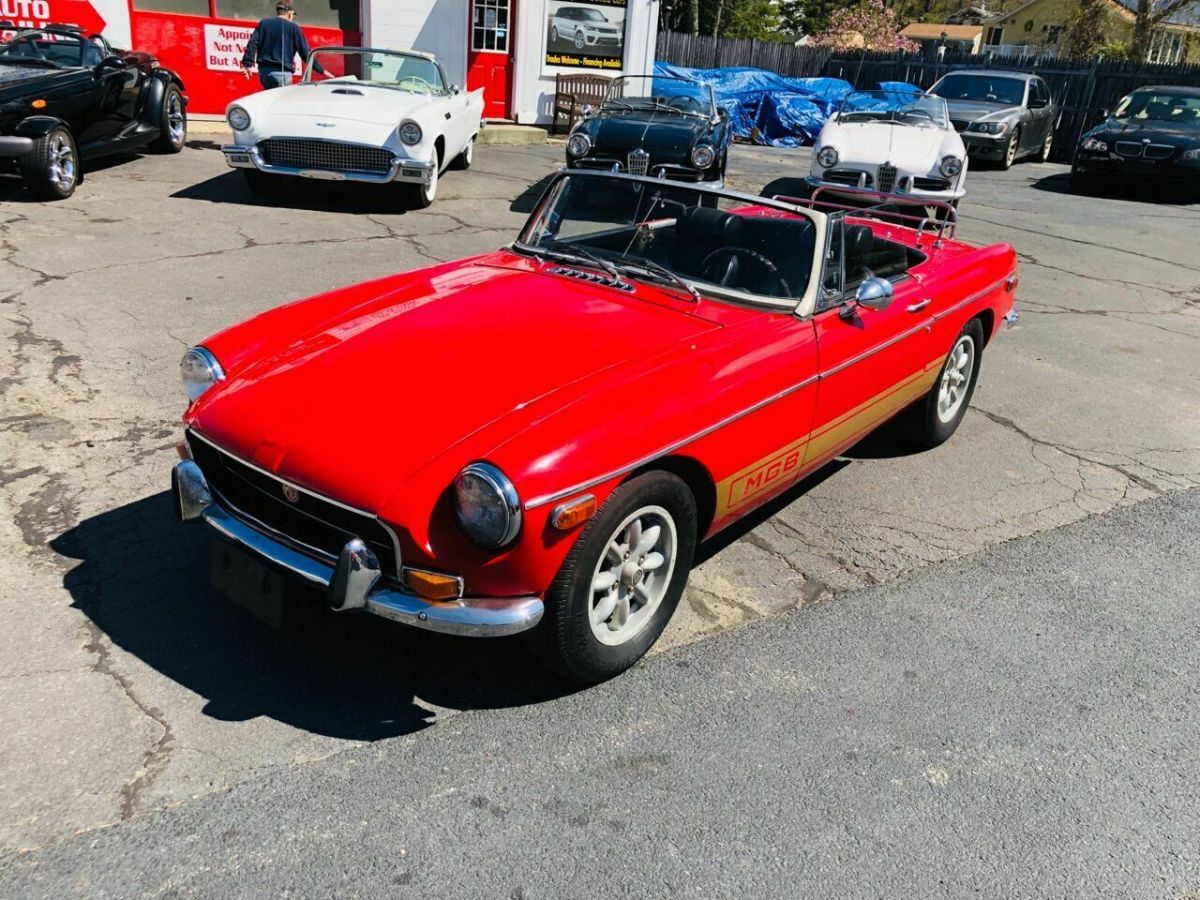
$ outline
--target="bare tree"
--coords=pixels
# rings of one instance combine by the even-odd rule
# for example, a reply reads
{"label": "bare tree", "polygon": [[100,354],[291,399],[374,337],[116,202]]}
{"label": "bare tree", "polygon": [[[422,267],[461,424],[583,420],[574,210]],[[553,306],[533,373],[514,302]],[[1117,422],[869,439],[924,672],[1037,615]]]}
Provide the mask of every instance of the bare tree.
{"label": "bare tree", "polygon": [[1133,60],[1145,60],[1149,52],[1154,29],[1165,20],[1177,12],[1197,6],[1197,0],[1138,0],[1135,12],[1135,20],[1132,37],[1130,55]]}

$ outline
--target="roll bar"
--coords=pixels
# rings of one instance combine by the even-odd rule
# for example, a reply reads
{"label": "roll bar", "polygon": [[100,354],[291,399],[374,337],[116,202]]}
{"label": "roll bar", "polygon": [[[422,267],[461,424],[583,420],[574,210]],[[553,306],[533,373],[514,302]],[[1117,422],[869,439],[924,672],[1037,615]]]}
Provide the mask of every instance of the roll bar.
{"label": "roll bar", "polygon": [[[944,201],[925,199],[908,195],[875,191],[862,188],[821,185],[814,189],[808,199],[775,194],[772,199],[804,207],[831,212],[842,211],[864,217],[893,222],[918,231],[918,238],[928,231],[935,234],[935,247],[946,236],[953,238],[958,221],[956,208]],[[891,204],[901,204],[907,207],[920,206],[942,210],[945,218],[903,212],[886,208]],[[846,202],[847,197],[878,201],[864,206]],[[823,194],[831,196],[822,198]]]}

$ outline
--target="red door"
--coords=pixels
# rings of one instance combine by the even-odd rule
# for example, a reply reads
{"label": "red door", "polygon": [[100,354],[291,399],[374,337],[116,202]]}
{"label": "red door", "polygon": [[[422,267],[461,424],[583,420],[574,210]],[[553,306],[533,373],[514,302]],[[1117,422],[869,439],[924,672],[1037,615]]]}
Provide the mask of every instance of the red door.
{"label": "red door", "polygon": [[472,0],[468,53],[467,90],[484,89],[484,118],[511,118],[511,79],[513,44],[511,25],[515,12],[515,0]]}

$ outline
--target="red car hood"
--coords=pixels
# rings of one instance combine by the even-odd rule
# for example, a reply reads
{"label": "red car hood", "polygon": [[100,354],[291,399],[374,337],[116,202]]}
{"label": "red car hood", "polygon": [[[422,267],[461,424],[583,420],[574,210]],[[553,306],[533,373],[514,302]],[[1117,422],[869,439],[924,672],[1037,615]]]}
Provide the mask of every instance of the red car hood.
{"label": "red car hood", "polygon": [[[281,309],[280,314],[296,316],[308,302],[333,311],[294,336],[281,329],[273,336],[276,348],[234,368],[229,378],[208,392],[187,414],[189,425],[218,445],[293,482],[371,512],[378,512],[390,495],[414,473],[468,437],[509,415],[512,426],[500,425],[484,446],[493,447],[558,405],[555,395],[617,365],[644,365],[672,345],[719,326],[696,316],[689,304],[674,305],[541,272],[523,263],[505,266],[476,262],[422,272],[381,283],[383,290],[364,299],[361,287]],[[208,345],[220,356],[240,343],[261,344],[264,331],[279,325],[269,313],[222,334]],[[663,296],[651,287],[643,292]]]}

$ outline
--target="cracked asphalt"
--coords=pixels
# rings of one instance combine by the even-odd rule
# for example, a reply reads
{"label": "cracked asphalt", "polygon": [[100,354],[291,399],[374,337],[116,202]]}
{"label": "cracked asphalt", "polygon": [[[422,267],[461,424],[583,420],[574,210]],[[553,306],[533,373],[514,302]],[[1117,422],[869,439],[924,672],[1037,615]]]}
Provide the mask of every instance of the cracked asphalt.
{"label": "cracked asphalt", "polygon": [[[211,594],[207,535],[174,525],[165,489],[182,406],[177,367],[182,349],[232,322],[282,302],[362,280],[498,247],[512,238],[561,158],[561,146],[480,147],[472,171],[447,175],[431,210],[404,213],[379,193],[314,184],[269,204],[254,200],[222,163],[218,138],[193,141],[181,156],[128,159],[93,170],[67,203],[34,204],[12,183],[0,182],[0,327],[8,349],[0,363],[0,593],[7,628],[0,634],[0,853],[28,853],[71,837],[263,779],[321,773],[346,751],[431,729],[421,740],[455,746],[457,712],[577,702],[541,677],[507,640],[478,644],[413,633],[373,620],[299,616],[276,635]],[[1069,195],[1062,165],[1020,164],[1008,172],[972,171],[960,235],[974,242],[1008,241],[1021,254],[1020,325],[989,346],[973,407],[953,441],[930,454],[898,455],[885,430],[704,550],[681,608],[657,652],[684,661],[716,634],[762,619],[759,629],[787,628],[802,641],[806,614],[857,597],[885,603],[895,579],[969,555],[985,559],[1008,543],[1200,486],[1200,262],[1194,251],[1200,205]],[[731,159],[731,187],[787,194],[808,169],[808,152],[736,147]],[[622,682],[654,679],[654,662],[625,675]]]}

